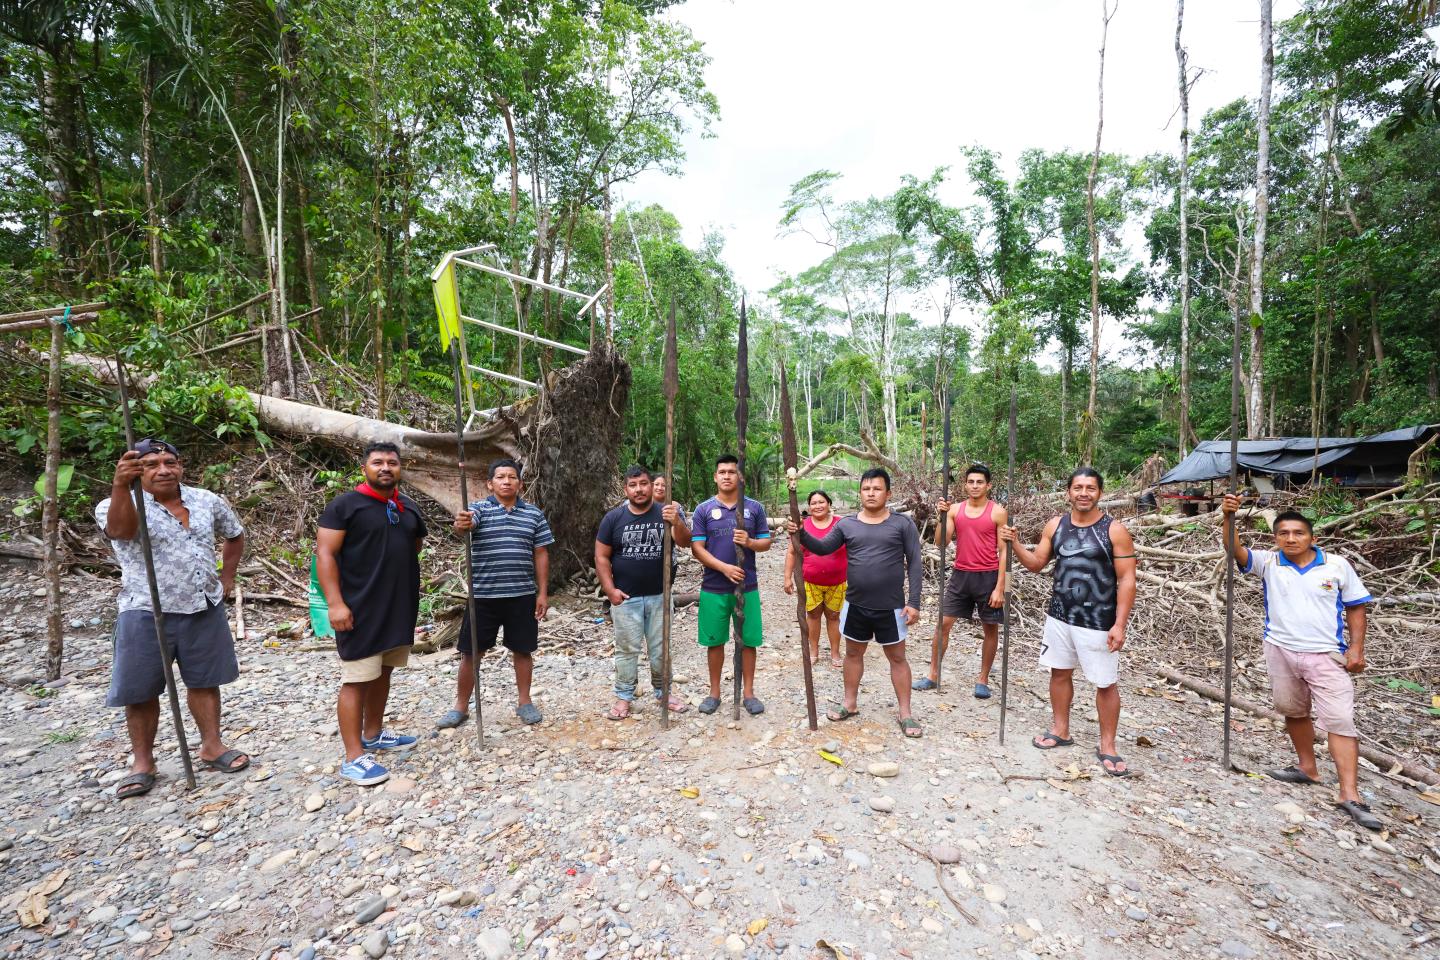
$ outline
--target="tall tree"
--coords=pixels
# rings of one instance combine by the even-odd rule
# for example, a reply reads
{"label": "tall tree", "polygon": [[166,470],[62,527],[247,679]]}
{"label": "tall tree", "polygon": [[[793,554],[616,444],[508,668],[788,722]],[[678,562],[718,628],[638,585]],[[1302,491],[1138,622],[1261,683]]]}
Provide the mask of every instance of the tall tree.
{"label": "tall tree", "polygon": [[1104,113],[1104,69],[1109,25],[1114,13],[1108,0],[1102,0],[1102,36],[1099,52],[1097,125],[1095,143],[1086,189],[1086,217],[1090,240],[1091,266],[1091,342],[1089,372],[1090,379],[1087,405],[1080,433],[1082,462],[1089,465],[1094,459],[1098,420],[1096,404],[1099,374],[1099,357],[1101,326],[1100,281],[1101,275],[1100,236],[1095,223],[1095,185],[1100,163]]}
{"label": "tall tree", "polygon": [[1179,180],[1178,191],[1179,227],[1180,373],[1179,402],[1179,446],[1181,454],[1185,454],[1196,439],[1190,421],[1191,392],[1190,387],[1190,263],[1188,211],[1190,186],[1189,163],[1190,136],[1189,123],[1189,95],[1191,84],[1188,67],[1188,53],[1182,42],[1185,0],[1177,0],[1175,47],[1177,61],[1180,127],[1179,142]]}
{"label": "tall tree", "polygon": [[1272,0],[1259,0],[1261,68],[1259,97],[1256,118],[1257,137],[1253,247],[1250,268],[1250,346],[1247,409],[1247,435],[1254,440],[1264,431],[1264,290],[1263,277],[1269,206],[1270,156],[1270,120],[1274,57],[1272,37]]}

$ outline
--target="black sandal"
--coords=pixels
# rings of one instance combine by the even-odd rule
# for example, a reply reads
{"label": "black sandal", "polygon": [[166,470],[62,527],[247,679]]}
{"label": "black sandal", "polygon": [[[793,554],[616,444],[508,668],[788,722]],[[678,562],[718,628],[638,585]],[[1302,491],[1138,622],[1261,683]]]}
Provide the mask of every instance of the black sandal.
{"label": "black sandal", "polygon": [[1311,777],[1294,765],[1283,768],[1267,771],[1267,776],[1282,782],[1307,785],[1318,785],[1321,781]]}
{"label": "black sandal", "polygon": [[[216,758],[207,760],[201,757],[203,763],[209,768],[226,773],[236,773],[244,770],[250,765],[251,759],[244,751],[233,749],[226,751]],[[233,765],[237,759],[243,757],[245,761],[237,766]]]}
{"label": "black sandal", "polygon": [[127,776],[118,783],[115,790],[115,796],[122,800],[145,795],[152,790],[156,782],[156,774],[149,772],[137,772]]}
{"label": "black sandal", "polygon": [[[1072,739],[1063,738],[1048,730],[1032,739],[1032,746],[1041,750],[1051,750],[1056,748],[1073,746],[1075,741]],[[1055,741],[1054,743],[1047,745],[1037,741],[1048,739]]]}
{"label": "black sandal", "polygon": [[1112,764],[1118,764],[1126,762],[1123,758],[1117,755],[1102,754],[1097,747],[1096,754],[1097,758],[1101,761],[1102,768],[1109,775],[1114,777],[1123,778],[1132,776],[1132,772],[1128,767],[1124,770],[1113,769],[1104,765],[1107,760]]}

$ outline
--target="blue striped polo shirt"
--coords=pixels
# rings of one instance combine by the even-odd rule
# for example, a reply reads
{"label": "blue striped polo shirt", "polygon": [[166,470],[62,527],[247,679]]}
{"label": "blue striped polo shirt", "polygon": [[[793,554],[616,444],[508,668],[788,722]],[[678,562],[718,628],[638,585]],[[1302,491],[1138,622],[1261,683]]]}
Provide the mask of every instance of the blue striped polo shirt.
{"label": "blue striped polo shirt", "polygon": [[550,545],[556,542],[547,520],[539,508],[518,497],[514,508],[507,509],[492,494],[487,499],[470,504],[470,510],[474,523],[471,551],[473,578],[473,594],[476,599],[493,599],[531,595],[537,592],[533,549]]}

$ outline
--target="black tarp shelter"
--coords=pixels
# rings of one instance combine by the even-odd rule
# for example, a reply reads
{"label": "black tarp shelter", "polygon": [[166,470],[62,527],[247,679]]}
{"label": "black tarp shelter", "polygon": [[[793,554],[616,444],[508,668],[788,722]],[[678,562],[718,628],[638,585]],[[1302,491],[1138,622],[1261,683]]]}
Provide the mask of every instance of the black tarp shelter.
{"label": "black tarp shelter", "polygon": [[[1440,425],[1425,425],[1398,429],[1365,437],[1301,437],[1242,440],[1238,442],[1239,469],[1243,472],[1269,476],[1278,487],[1307,483],[1312,470],[1342,486],[1390,486],[1405,476],[1409,455],[1439,429]],[[1202,482],[1229,477],[1230,468],[1230,440],[1205,441],[1160,479],[1160,485]]]}

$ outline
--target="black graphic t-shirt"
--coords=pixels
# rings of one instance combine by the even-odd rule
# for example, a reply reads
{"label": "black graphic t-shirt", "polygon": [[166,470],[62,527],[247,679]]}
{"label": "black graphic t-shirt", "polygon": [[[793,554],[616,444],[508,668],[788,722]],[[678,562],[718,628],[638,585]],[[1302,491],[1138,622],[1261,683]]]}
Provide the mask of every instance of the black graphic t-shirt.
{"label": "black graphic t-shirt", "polygon": [[644,513],[635,515],[627,502],[615,507],[604,516],[596,535],[597,541],[610,547],[613,578],[616,588],[631,596],[651,596],[663,593],[662,560],[664,522],[661,505],[654,504]]}
{"label": "black graphic t-shirt", "polygon": [[1067,514],[1062,516],[1053,538],[1056,560],[1053,577],[1053,589],[1048,611],[1049,616],[1071,625],[1093,630],[1108,631],[1116,622],[1117,580],[1109,532],[1111,517],[1105,515],[1089,526],[1074,526]]}

